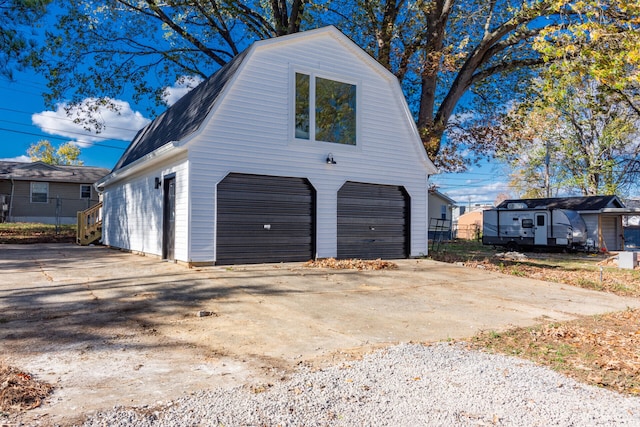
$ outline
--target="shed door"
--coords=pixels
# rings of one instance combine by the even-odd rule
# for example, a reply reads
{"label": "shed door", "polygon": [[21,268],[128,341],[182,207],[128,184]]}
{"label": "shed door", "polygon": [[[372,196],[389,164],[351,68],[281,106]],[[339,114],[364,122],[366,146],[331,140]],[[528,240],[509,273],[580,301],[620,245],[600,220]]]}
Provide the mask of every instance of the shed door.
{"label": "shed door", "polygon": [[619,235],[623,232],[618,228],[619,217],[604,217],[604,215],[601,219],[602,232],[602,236],[604,244],[608,251],[613,251],[622,249],[622,243]]}
{"label": "shed door", "polygon": [[216,264],[232,264],[304,261],[313,259],[315,251],[315,191],[307,179],[231,173],[217,187],[217,241]]}
{"label": "shed door", "polygon": [[337,252],[338,258],[349,258],[372,259],[380,258],[393,259],[407,258],[409,251],[409,197],[402,187],[351,182],[346,182],[338,192],[337,219]]}

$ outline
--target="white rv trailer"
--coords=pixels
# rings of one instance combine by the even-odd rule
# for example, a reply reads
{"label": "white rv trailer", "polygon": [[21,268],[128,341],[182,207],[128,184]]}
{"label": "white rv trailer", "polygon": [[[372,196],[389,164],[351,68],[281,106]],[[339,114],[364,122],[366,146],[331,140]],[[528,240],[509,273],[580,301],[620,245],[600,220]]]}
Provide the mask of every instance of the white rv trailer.
{"label": "white rv trailer", "polygon": [[511,203],[505,208],[496,208],[483,211],[483,232],[482,241],[484,245],[504,246],[510,249],[543,247],[576,250],[584,249],[587,244],[587,230],[585,222],[579,213],[573,210],[561,209],[540,208],[532,209],[523,204]]}

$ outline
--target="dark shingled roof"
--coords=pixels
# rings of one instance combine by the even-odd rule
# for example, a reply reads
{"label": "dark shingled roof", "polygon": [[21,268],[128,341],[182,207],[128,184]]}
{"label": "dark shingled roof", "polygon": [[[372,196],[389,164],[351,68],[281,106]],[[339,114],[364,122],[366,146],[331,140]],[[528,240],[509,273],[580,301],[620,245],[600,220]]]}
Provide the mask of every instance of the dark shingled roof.
{"label": "dark shingled roof", "polygon": [[608,196],[596,196],[576,197],[554,198],[524,199],[517,199],[505,200],[496,207],[507,209],[508,204],[513,203],[524,203],[529,208],[539,208],[562,209],[581,211],[595,211],[607,208],[623,208],[624,206],[620,200],[615,196],[610,195]]}
{"label": "dark shingled roof", "polygon": [[115,171],[141,158],[168,143],[174,141],[180,141],[197,130],[208,115],[226,84],[238,70],[250,48],[248,48],[233,59],[211,76],[181,98],[173,105],[144,128],[140,130],[113,169]]}
{"label": "dark shingled roof", "polygon": [[83,166],[51,165],[40,162],[29,163],[0,161],[0,180],[37,181],[80,183],[94,183],[106,176],[109,172],[109,169],[95,167]]}

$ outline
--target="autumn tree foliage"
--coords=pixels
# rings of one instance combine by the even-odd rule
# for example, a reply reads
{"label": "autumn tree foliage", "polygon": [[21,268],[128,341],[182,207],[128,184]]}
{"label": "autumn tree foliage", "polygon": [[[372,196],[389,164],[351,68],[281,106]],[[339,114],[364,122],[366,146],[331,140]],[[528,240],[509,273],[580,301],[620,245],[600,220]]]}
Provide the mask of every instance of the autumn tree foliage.
{"label": "autumn tree foliage", "polygon": [[[620,83],[619,75],[628,75],[637,63],[638,5],[636,0],[417,0],[186,0],[159,2],[155,1],[108,0],[94,1],[72,0],[59,3],[61,12],[47,37],[46,54],[35,55],[34,65],[49,76],[48,101],[116,98],[128,90],[134,90],[134,101],[154,100],[161,105],[163,89],[184,76],[207,77],[257,39],[275,37],[333,23],[398,77],[410,102],[427,153],[445,170],[462,170],[470,158],[461,156],[461,140],[448,136],[453,127],[464,129],[464,112],[492,114],[510,99],[519,98],[530,77],[541,67],[578,58],[590,58],[584,69],[622,93],[637,106],[636,85]],[[481,144],[472,147],[479,156],[490,153]]]}
{"label": "autumn tree foliage", "polygon": [[640,180],[640,118],[624,95],[592,78],[568,69],[562,78],[551,73],[533,83],[532,90],[535,94],[531,101],[515,104],[502,121],[500,130],[491,134],[491,143],[495,145],[497,155],[507,161],[513,168],[512,186],[524,197],[543,197],[548,194],[545,190],[549,187],[552,196],[560,192],[581,194],[587,196],[603,194],[625,195],[637,191]]}
{"label": "autumn tree foliage", "polygon": [[55,165],[83,165],[83,162],[79,158],[81,152],[78,146],[70,142],[62,144],[55,148],[48,140],[41,140],[29,146],[27,153],[32,161],[41,161],[48,164]]}

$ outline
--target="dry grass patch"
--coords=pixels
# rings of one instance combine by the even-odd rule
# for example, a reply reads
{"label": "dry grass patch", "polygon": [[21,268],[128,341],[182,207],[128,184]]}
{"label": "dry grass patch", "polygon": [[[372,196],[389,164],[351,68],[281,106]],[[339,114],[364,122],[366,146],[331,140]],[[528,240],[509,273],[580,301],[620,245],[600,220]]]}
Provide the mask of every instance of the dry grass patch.
{"label": "dry grass patch", "polygon": [[312,260],[305,263],[304,266],[310,268],[320,268],[343,269],[353,269],[361,271],[364,270],[373,270],[396,269],[398,268],[397,264],[379,259],[375,260],[367,260],[353,259],[337,260],[333,258],[325,258],[327,259]]}
{"label": "dry grass patch", "polygon": [[10,366],[5,365],[0,363],[0,411],[12,413],[33,409],[41,405],[43,401],[53,390],[53,386],[45,382],[34,379],[32,375]]}
{"label": "dry grass patch", "polygon": [[640,395],[640,310],[628,310],[622,312],[586,317],[574,321],[559,323],[551,323],[529,328],[518,328],[504,332],[489,331],[481,333],[471,340],[473,347],[484,348],[494,352],[517,356],[551,368],[582,382],[633,395]]}
{"label": "dry grass patch", "polygon": [[[491,331],[482,333],[472,339],[473,347],[525,358],[554,369],[579,381],[632,395],[640,395],[640,310],[628,310],[623,312],[581,318],[570,322],[549,323],[529,328],[517,328],[504,332]],[[495,249],[476,242],[461,241],[445,245],[441,251],[429,254],[434,260],[461,264],[467,267],[564,284],[606,292],[628,297],[640,297],[640,269],[630,270],[618,269],[611,256],[602,254],[533,253],[527,252],[525,257],[512,258],[504,255],[504,249]]]}
{"label": "dry grass patch", "polygon": [[0,223],[0,243],[22,244],[33,243],[71,243],[76,241],[76,227],[73,225],[61,225],[58,227],[50,224],[30,223]]}
{"label": "dry grass patch", "polygon": [[444,245],[440,251],[430,253],[430,257],[434,260],[451,263],[458,263],[471,268],[478,268],[512,275],[565,284],[595,290],[614,293],[623,296],[640,297],[640,269],[631,270],[619,269],[610,255],[596,254],[540,253],[526,252],[523,259],[512,259],[499,255],[505,253],[504,249],[495,249],[477,242],[467,241],[458,241]]}

